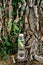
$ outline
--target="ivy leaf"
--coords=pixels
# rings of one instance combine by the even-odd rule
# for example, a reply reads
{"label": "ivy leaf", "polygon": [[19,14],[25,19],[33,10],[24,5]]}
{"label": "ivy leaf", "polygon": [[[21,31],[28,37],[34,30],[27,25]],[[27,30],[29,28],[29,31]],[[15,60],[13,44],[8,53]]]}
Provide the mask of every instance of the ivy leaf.
{"label": "ivy leaf", "polygon": [[25,7],[23,5],[21,8],[22,11],[25,11]]}
{"label": "ivy leaf", "polygon": [[19,21],[22,23],[24,23],[24,18],[22,17],[21,16]]}
{"label": "ivy leaf", "polygon": [[7,56],[3,56],[2,59],[5,60],[7,59]]}
{"label": "ivy leaf", "polygon": [[10,42],[6,40],[5,44],[8,46],[10,46]]}
{"label": "ivy leaf", "polygon": [[14,1],[12,5],[14,6],[18,6],[17,5]]}
{"label": "ivy leaf", "polygon": [[2,16],[6,17],[7,15],[7,13],[3,13],[5,14]]}
{"label": "ivy leaf", "polygon": [[11,28],[12,24],[12,22],[8,22],[8,27]]}
{"label": "ivy leaf", "polygon": [[19,28],[16,24],[14,27],[14,32],[18,32],[19,30]]}
{"label": "ivy leaf", "polygon": [[16,15],[16,11],[13,11],[12,14],[12,16]]}

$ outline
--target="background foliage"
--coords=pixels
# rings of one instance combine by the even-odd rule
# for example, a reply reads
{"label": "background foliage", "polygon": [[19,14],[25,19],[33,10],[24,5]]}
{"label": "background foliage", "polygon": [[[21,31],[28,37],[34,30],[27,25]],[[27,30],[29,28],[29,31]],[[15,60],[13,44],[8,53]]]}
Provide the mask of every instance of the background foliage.
{"label": "background foliage", "polygon": [[[13,9],[12,11],[11,14],[13,18],[12,18],[11,22],[10,21],[8,21],[9,16],[8,15],[10,14],[8,13],[9,8],[8,7],[9,7],[8,2],[9,0],[5,0],[6,5],[4,6],[4,0],[0,0],[0,2],[1,3],[0,6],[2,11],[2,20],[3,20],[2,29],[1,29],[1,32],[2,34],[1,34],[1,38],[2,39],[0,44],[0,56],[1,58],[6,59],[6,56],[7,54],[14,54],[17,53],[17,50],[18,50],[18,35],[19,35],[19,33],[22,33],[20,32],[19,24],[20,24],[20,21],[22,24],[24,21],[23,17],[21,16],[21,19],[19,19],[19,21],[17,23],[15,19],[16,19],[16,16],[17,16],[17,10],[18,10],[18,3],[23,3],[23,0],[12,0],[11,3]],[[4,33],[5,36],[3,36],[3,33]],[[6,30],[3,32],[3,30]],[[24,32],[24,30],[22,32]],[[7,18],[7,21],[6,21]],[[7,10],[5,11],[5,10]],[[7,12],[6,11],[7,11]],[[6,25],[7,25],[7,26]]]}

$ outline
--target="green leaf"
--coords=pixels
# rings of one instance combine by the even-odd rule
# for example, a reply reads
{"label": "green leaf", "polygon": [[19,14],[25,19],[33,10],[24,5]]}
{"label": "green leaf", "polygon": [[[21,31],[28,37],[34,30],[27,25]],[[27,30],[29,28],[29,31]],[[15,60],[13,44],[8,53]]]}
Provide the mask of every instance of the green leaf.
{"label": "green leaf", "polygon": [[13,11],[12,14],[12,16],[16,15],[16,11]]}
{"label": "green leaf", "polygon": [[6,17],[7,15],[7,13],[3,13],[5,14],[2,16]]}
{"label": "green leaf", "polygon": [[2,59],[2,60],[6,60],[7,58],[7,56],[3,56]]}
{"label": "green leaf", "polygon": [[14,32],[19,31],[19,28],[16,24],[14,27]]}
{"label": "green leaf", "polygon": [[12,22],[8,22],[8,27],[11,28],[12,24]]}
{"label": "green leaf", "polygon": [[14,1],[12,5],[14,6],[18,6],[17,5]]}
{"label": "green leaf", "polygon": [[24,23],[24,18],[22,17],[20,17],[19,22]]}
{"label": "green leaf", "polygon": [[10,42],[8,41],[7,41],[4,43],[8,46],[10,46]]}
{"label": "green leaf", "polygon": [[25,11],[25,7],[23,5],[21,8],[22,11]]}

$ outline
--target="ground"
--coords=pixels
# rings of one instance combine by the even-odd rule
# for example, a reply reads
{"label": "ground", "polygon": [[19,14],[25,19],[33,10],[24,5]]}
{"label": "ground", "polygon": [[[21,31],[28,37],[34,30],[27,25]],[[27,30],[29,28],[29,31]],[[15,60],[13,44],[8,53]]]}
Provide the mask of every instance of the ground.
{"label": "ground", "polygon": [[[0,61],[0,65],[23,65],[25,64],[20,62],[21,63],[18,63],[14,64],[9,62],[8,60],[8,62],[2,61]],[[42,65],[43,65],[43,64],[42,64],[37,61],[32,61],[27,64],[24,65]]]}

